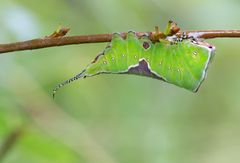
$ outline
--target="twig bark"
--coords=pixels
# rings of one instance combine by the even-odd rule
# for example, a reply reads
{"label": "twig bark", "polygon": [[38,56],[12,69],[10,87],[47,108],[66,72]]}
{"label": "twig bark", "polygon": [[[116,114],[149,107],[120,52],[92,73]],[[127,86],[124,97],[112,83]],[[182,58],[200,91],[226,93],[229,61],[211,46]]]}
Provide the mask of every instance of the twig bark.
{"label": "twig bark", "polygon": [[[31,40],[13,43],[5,44],[0,44],[0,54],[9,52],[26,50],[30,50],[44,48],[58,46],[62,46],[75,44],[94,43],[106,42],[110,42],[112,37],[112,34],[104,34],[92,35],[70,36],[64,36],[65,34],[60,37],[45,37]],[[206,39],[218,38],[229,37],[233,38],[234,37],[240,37],[240,30],[201,30],[197,31],[184,31],[187,35],[189,37],[201,38]],[[140,37],[144,34],[148,33],[150,38],[150,39],[154,41],[153,32],[137,32],[136,34]],[[125,38],[127,33],[121,33],[121,34]],[[183,32],[178,32],[177,35],[182,35]]]}

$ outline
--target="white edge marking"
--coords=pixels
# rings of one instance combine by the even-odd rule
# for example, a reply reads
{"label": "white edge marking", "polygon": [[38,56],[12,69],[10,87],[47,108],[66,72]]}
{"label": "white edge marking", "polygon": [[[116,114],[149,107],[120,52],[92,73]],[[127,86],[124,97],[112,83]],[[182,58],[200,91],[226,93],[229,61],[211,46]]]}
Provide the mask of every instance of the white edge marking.
{"label": "white edge marking", "polygon": [[120,73],[124,73],[128,72],[131,68],[134,68],[139,66],[139,62],[143,61],[144,60],[147,64],[147,66],[151,73],[152,73],[161,79],[165,80],[163,81],[168,81],[163,77],[161,76],[157,73],[151,69],[151,67],[145,58],[140,58],[137,64],[129,66],[127,70],[126,71],[118,72]]}
{"label": "white edge marking", "polygon": [[[116,74],[121,73],[126,73],[132,68],[138,67],[139,66],[139,62],[143,61],[144,60],[147,64],[148,68],[150,71],[152,73],[158,77],[160,78],[158,79],[162,79],[166,82],[168,82],[165,78],[159,75],[159,74],[152,70],[149,64],[146,60],[145,58],[141,58],[137,64],[129,66],[127,70],[123,71],[119,71],[115,73],[113,73],[109,71],[103,72],[99,71],[95,74],[91,75],[87,74],[87,77],[91,77],[97,75],[97,74],[108,73]],[[90,64],[86,69],[90,66],[92,65]]]}
{"label": "white edge marking", "polygon": [[[208,50],[208,58],[205,64],[205,67],[202,73],[202,74],[201,78],[196,87],[194,90],[194,92],[198,92],[197,91],[206,77],[208,66],[209,68],[209,64],[211,60],[211,59],[213,56],[215,52],[215,47],[205,42],[199,42],[197,43],[202,43],[202,45],[197,44],[193,44],[198,46],[204,48]],[[209,46],[213,47],[211,48],[207,47]]]}

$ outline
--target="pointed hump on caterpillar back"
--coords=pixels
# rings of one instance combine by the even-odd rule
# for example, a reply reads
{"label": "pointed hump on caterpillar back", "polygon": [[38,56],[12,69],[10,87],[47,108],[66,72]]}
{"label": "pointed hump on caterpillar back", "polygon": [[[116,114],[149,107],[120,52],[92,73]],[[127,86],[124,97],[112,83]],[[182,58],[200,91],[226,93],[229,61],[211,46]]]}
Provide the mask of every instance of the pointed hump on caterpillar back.
{"label": "pointed hump on caterpillar back", "polygon": [[127,35],[131,35],[136,36],[136,32],[132,30],[131,30],[129,31],[128,31]]}
{"label": "pointed hump on caterpillar back", "polygon": [[114,32],[112,35],[112,39],[113,41],[116,37],[117,38],[121,37],[122,38],[121,34],[118,32]]}
{"label": "pointed hump on caterpillar back", "polygon": [[116,32],[112,34],[112,39],[109,45],[116,44],[116,43],[124,41],[124,40],[121,34],[117,32]]}
{"label": "pointed hump on caterpillar back", "polygon": [[135,31],[128,31],[128,32],[126,36],[126,40],[137,39],[138,39],[138,38]]}

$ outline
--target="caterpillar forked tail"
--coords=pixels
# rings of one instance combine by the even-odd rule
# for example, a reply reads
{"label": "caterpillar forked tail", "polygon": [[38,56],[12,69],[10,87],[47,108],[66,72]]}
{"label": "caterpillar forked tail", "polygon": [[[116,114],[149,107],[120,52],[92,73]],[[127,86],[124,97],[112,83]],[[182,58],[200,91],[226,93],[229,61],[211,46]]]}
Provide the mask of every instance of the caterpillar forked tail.
{"label": "caterpillar forked tail", "polygon": [[55,98],[55,95],[58,90],[62,87],[70,83],[83,77],[85,77],[85,73],[86,69],[83,70],[83,71],[72,78],[69,79],[59,84],[53,89],[53,94],[52,92],[53,98]]}

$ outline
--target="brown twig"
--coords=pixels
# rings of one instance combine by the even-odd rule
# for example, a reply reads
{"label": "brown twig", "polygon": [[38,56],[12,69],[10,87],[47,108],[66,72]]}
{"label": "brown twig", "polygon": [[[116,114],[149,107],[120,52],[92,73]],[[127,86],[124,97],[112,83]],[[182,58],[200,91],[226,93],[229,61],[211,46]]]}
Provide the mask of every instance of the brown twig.
{"label": "brown twig", "polygon": [[23,126],[21,126],[16,128],[8,135],[3,143],[0,148],[0,161],[2,161],[6,154],[10,151],[17,141],[23,134]]}
{"label": "brown twig", "polygon": [[[5,44],[0,44],[0,54],[9,52],[26,50],[30,50],[44,48],[58,46],[70,45],[74,44],[95,43],[106,42],[110,42],[112,37],[112,34],[99,34],[97,35],[93,35],[71,36],[64,36],[64,35],[60,37],[47,37],[30,40],[26,41],[13,43]],[[232,37],[240,37],[240,30],[201,30],[197,31],[184,31],[187,35],[187,36],[191,37],[209,39],[215,38]],[[152,41],[156,41],[154,35],[153,37],[153,32],[147,32],[149,36]],[[141,36],[146,33],[146,32],[136,32],[137,36]],[[121,34],[125,38],[127,33],[121,33]],[[182,35],[183,32],[178,32],[177,35]]]}
{"label": "brown twig", "polygon": [[186,31],[186,32],[189,37],[192,36],[196,37],[197,38],[209,39],[218,38],[239,38],[240,36],[240,30],[200,30],[196,31]]}

